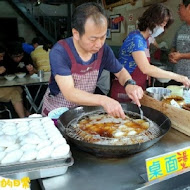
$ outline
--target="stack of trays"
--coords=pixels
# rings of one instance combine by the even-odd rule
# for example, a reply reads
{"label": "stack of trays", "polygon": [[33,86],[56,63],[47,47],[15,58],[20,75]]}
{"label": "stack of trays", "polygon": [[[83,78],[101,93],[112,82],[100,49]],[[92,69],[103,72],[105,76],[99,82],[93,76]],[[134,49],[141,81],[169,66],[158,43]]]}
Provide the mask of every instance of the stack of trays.
{"label": "stack of trays", "polygon": [[0,123],[0,176],[17,179],[28,176],[31,180],[34,179],[49,177],[64,174],[67,170],[69,166],[73,165],[73,159],[71,155],[70,148],[66,141],[54,124],[54,123],[51,119],[47,117],[41,118],[27,118],[23,119],[1,120]]}

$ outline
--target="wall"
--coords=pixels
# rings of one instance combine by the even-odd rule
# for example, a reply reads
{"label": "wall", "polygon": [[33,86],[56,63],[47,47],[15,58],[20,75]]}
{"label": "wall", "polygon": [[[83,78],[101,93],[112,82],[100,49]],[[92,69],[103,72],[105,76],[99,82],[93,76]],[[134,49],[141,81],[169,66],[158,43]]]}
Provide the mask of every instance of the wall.
{"label": "wall", "polygon": [[1,19],[2,17],[7,18],[17,18],[18,26],[18,35],[24,37],[27,42],[31,42],[31,41],[36,35],[35,31],[33,29],[29,23],[27,23],[27,21],[22,18],[12,7],[7,1],[0,1],[0,5],[1,9],[0,14]]}
{"label": "wall", "polygon": [[[122,45],[122,41],[124,40],[128,33],[128,25],[135,25],[137,20],[139,16],[141,16],[146,9],[147,7],[143,7],[142,2],[144,0],[137,0],[137,1],[134,7],[130,4],[128,4],[113,8],[113,10],[111,11],[107,11],[108,16],[109,15],[120,14],[123,16],[124,16],[124,21],[122,21],[121,26],[121,32],[119,33],[112,33],[112,38],[105,41],[110,45],[116,45],[120,46]],[[164,34],[159,37],[156,38],[157,42],[160,43],[161,41],[165,41],[168,45],[170,47],[171,47],[172,41],[175,34],[175,32],[182,23],[179,18],[177,11],[180,0],[167,0],[167,2],[163,3],[168,7],[169,7],[173,14],[175,20],[173,24],[171,25],[169,29],[166,30]],[[129,21],[129,15],[133,15],[133,20],[131,21]]]}
{"label": "wall", "polygon": [[[143,8],[142,3],[143,0],[137,0],[135,6],[130,5],[132,4],[127,4],[122,6],[116,7],[111,11],[107,11],[108,15],[120,14],[124,16],[124,20],[121,24],[121,29],[120,33],[112,33],[112,38],[108,40],[106,40],[109,45],[117,46],[121,46],[123,40],[127,35],[128,30],[127,32],[128,25],[135,24],[138,17],[142,15],[142,14],[146,9],[148,7],[144,7]],[[30,24],[24,19],[11,7],[7,1],[0,1],[0,5],[1,9],[0,13],[0,17],[6,17],[17,18],[18,22],[18,30],[19,36],[23,36],[25,38],[27,42],[31,42],[31,41],[36,35],[35,31],[34,30]],[[170,48],[172,41],[172,40],[177,29],[181,24],[181,22],[177,13],[178,4],[180,3],[180,0],[167,0],[164,4],[169,7],[172,11],[174,15],[175,22],[170,27],[164,34],[156,39],[159,43],[162,41],[166,41],[166,42]],[[66,10],[67,10],[66,5],[56,6],[52,6],[43,4],[38,7],[46,13],[51,13],[52,16],[64,16],[68,14]],[[133,21],[129,21],[129,15],[133,13]],[[30,7],[27,8],[31,8],[31,5]]]}
{"label": "wall", "polygon": [[67,4],[63,4],[58,6],[56,5],[51,5],[45,4],[43,3],[39,5],[41,6],[35,6],[34,3],[29,3],[25,4],[26,8],[31,12],[29,13],[33,13],[34,16],[44,15],[49,16],[68,16],[68,6]]}

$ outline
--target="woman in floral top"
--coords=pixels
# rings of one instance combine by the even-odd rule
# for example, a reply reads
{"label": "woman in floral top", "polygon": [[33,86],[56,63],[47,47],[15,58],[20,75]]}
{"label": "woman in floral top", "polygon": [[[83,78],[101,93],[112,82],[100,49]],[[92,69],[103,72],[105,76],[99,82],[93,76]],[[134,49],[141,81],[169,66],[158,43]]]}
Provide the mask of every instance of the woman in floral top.
{"label": "woman in floral top", "polygon": [[[119,59],[120,63],[126,68],[138,85],[145,89],[146,89],[147,76],[151,76],[157,78],[163,78],[172,79],[176,81],[180,82],[187,86],[190,86],[190,81],[187,77],[173,73],[173,72],[166,71],[159,68],[150,64],[148,59],[146,55],[146,52],[148,48],[147,42],[149,37],[156,37],[164,32],[165,28],[168,28],[173,21],[171,13],[169,9],[162,4],[154,4],[147,9],[139,19],[138,26],[138,30],[132,31],[126,38],[123,43],[120,50]],[[111,90],[111,97],[121,102],[125,102],[129,99],[124,92],[124,88],[119,83],[116,78],[113,82]]]}

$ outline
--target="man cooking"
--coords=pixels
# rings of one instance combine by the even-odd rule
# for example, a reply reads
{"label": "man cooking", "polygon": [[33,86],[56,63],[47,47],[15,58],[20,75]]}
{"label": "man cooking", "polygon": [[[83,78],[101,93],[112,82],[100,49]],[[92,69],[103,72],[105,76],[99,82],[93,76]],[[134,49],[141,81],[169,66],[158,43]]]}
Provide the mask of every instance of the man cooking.
{"label": "man cooking", "polygon": [[107,113],[115,117],[125,118],[124,112],[119,102],[111,98],[104,95],[93,94],[96,87],[97,81],[103,70],[104,69],[114,73],[121,85],[123,85],[128,96],[140,107],[139,99],[141,99],[143,95],[143,91],[141,87],[137,86],[125,68],[118,62],[109,46],[105,44],[108,22],[106,15],[102,7],[96,3],[88,2],[90,3],[85,3],[77,7],[74,12],[72,18],[72,37],[59,41],[55,44],[50,53],[51,77],[49,87],[44,96],[44,101],[42,110],[42,114],[45,116],[52,110],[59,107],[66,107],[71,108],[79,105],[94,106],[102,106]]}

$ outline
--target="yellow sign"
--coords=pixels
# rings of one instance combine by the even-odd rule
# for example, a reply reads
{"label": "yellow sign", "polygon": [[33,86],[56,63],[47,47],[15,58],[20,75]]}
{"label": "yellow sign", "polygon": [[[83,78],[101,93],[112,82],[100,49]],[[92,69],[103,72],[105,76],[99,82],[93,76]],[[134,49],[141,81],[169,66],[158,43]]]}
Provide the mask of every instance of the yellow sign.
{"label": "yellow sign", "polygon": [[186,147],[188,148],[181,149],[173,152],[168,153],[158,156],[152,158],[146,159],[146,165],[148,180],[150,181],[173,174],[180,171],[185,170],[190,168],[190,147]]}
{"label": "yellow sign", "polygon": [[14,180],[6,178],[0,178],[0,189],[3,189],[1,190],[6,189],[4,190],[8,189],[15,188],[17,189],[18,188],[20,190],[21,188],[25,190],[30,188],[30,181],[29,177],[24,177],[20,180],[14,179]]}

